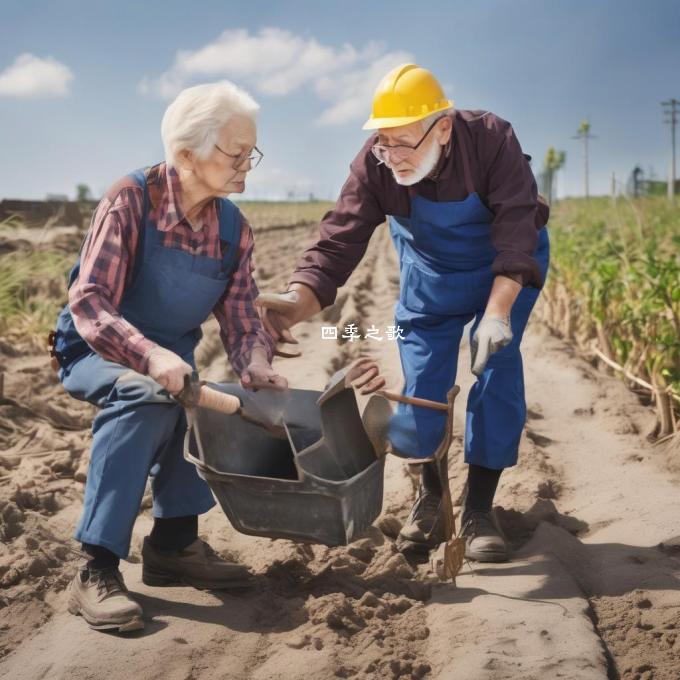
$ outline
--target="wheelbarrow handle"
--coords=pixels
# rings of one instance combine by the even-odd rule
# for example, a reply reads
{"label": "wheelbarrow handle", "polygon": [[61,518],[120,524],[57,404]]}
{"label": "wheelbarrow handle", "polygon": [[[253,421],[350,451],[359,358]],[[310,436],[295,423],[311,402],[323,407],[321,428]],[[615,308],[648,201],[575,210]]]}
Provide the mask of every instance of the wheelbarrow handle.
{"label": "wheelbarrow handle", "polygon": [[385,390],[379,390],[375,393],[390,400],[413,405],[444,411],[448,411],[449,407],[447,403],[440,402],[414,397],[410,397]]}
{"label": "wheelbarrow handle", "polygon": [[238,413],[241,407],[241,403],[238,397],[215,390],[205,385],[201,385],[198,401],[198,406],[218,411],[227,414],[233,414]]}

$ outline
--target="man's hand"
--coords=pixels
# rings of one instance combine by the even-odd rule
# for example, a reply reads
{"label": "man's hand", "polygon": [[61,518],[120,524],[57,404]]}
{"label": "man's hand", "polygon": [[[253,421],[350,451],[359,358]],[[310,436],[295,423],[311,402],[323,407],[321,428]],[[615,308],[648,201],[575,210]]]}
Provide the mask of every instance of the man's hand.
{"label": "man's hand", "polygon": [[254,300],[259,309],[262,322],[266,331],[270,334],[276,343],[298,344],[298,340],[293,336],[289,329],[295,324],[300,311],[299,296],[294,290],[279,294],[261,294]]}
{"label": "man's hand", "polygon": [[354,361],[352,366],[347,374],[346,379],[351,385],[360,391],[360,394],[365,395],[373,393],[384,388],[386,382],[384,376],[381,375],[379,365],[375,361],[368,357],[361,357]]}
{"label": "man's hand", "polygon": [[179,356],[175,353],[160,346],[156,346],[147,353],[148,361],[147,374],[166,389],[172,395],[177,395],[184,388],[184,376],[192,372],[192,367]]}
{"label": "man's hand", "polygon": [[241,374],[241,385],[245,388],[269,388],[283,390],[287,388],[288,384],[286,378],[276,373],[268,362],[259,360],[253,360]]}
{"label": "man's hand", "polygon": [[470,342],[471,354],[471,369],[473,374],[480,376],[483,372],[490,356],[507,345],[512,341],[513,336],[508,317],[486,315],[485,313]]}
{"label": "man's hand", "polygon": [[293,283],[285,293],[275,294],[261,293],[255,300],[255,304],[258,308],[265,329],[271,335],[275,342],[281,342],[293,344],[299,343],[289,330],[295,324],[306,319],[320,311],[321,307],[315,295],[309,287],[302,284]]}

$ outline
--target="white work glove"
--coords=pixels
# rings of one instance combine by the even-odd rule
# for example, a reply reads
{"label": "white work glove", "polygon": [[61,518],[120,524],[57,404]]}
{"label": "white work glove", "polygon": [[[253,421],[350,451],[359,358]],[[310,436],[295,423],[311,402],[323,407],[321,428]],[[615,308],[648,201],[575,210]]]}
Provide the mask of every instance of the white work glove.
{"label": "white work glove", "polygon": [[490,316],[484,315],[470,342],[471,354],[471,372],[479,377],[483,372],[490,356],[507,345],[512,341],[513,336],[508,317]]}
{"label": "white work glove", "polygon": [[184,376],[192,373],[193,368],[177,354],[160,346],[156,346],[146,354],[148,358],[147,374],[166,389],[170,394],[175,395],[179,394],[182,390],[184,386]]}

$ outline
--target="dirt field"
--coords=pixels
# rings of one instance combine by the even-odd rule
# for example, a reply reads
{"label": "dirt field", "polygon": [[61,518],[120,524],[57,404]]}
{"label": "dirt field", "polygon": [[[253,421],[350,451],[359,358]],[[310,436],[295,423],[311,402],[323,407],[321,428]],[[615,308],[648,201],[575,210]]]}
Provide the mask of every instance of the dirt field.
{"label": "dirt field", "polygon": [[[645,436],[654,424],[654,414],[614,377],[601,373],[534,322],[524,335],[523,350],[529,416],[520,451],[520,465],[504,473],[496,500],[499,517],[516,550],[512,562],[500,565],[466,564],[455,585],[437,583],[427,565],[410,565],[394,548],[393,537],[410,509],[415,481],[400,460],[388,459],[383,515],[366,537],[345,548],[332,549],[237,535],[218,506],[200,519],[199,530],[215,549],[249,564],[260,577],[257,589],[241,594],[202,592],[187,588],[150,588],[141,583],[140,544],[151,525],[150,496],[146,496],[136,525],[130,559],[121,565],[128,586],[142,604],[148,619],[145,630],[123,637],[93,631],[66,610],[66,587],[78,564],[78,544],[70,537],[80,513],[94,407],[69,398],[31,343],[0,341],[0,370],[5,374],[0,419],[0,679],[238,679],[275,680],[343,678],[585,679],[623,678],[677,680],[680,676],[680,497],[678,469],[669,466],[680,454],[649,443]],[[391,388],[399,388],[401,377],[396,342],[364,340],[343,344],[321,339],[320,325],[389,326],[398,286],[398,267],[385,225],[374,234],[368,253],[332,306],[297,329],[304,357],[275,360],[292,387],[322,389],[330,374],[360,352],[373,354],[381,363]],[[261,290],[282,291],[299,252],[315,234],[315,226],[265,227],[256,231],[256,277]],[[461,459],[465,401],[470,384],[469,354],[464,346],[459,361],[455,438],[450,455],[450,480],[455,504],[460,502],[465,469]],[[197,354],[204,379],[234,380],[219,340],[216,322],[211,319]]]}

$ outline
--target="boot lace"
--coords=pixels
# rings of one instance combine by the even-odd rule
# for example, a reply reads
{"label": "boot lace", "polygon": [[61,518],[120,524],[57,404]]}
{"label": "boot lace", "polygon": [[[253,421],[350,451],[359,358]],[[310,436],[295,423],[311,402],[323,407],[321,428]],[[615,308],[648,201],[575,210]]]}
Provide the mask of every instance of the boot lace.
{"label": "boot lace", "polygon": [[88,580],[96,580],[96,586],[98,595],[105,593],[108,595],[117,592],[127,592],[122,576],[118,568],[114,567],[98,570],[90,570]]}
{"label": "boot lace", "polygon": [[464,518],[461,534],[465,536],[477,536],[497,534],[498,532],[491,518],[490,512],[482,511],[470,511],[468,515]]}
{"label": "boot lace", "polygon": [[441,502],[441,496],[429,491],[421,490],[411,512],[410,520],[422,526],[425,519],[429,525],[433,525],[437,518]]}

